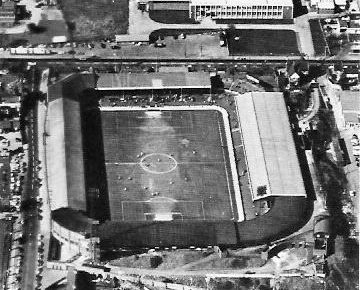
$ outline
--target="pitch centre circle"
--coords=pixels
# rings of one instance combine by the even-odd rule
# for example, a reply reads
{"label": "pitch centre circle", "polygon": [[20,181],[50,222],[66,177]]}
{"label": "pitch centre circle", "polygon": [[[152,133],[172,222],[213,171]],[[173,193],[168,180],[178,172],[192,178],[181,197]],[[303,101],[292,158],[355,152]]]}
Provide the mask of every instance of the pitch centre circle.
{"label": "pitch centre circle", "polygon": [[139,163],[142,169],[146,171],[147,172],[154,174],[164,174],[169,173],[176,169],[176,168],[178,164],[176,160],[171,156],[167,154],[163,153],[152,153],[146,155],[142,157]]}

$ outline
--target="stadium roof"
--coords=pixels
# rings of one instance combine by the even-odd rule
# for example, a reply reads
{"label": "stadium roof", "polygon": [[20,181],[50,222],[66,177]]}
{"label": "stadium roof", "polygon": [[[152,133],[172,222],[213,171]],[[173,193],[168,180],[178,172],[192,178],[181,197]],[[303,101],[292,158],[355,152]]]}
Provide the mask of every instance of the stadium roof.
{"label": "stadium roof", "polygon": [[49,126],[47,144],[47,151],[49,175],[49,188],[51,196],[51,210],[63,207],[69,207],[80,210],[86,210],[85,184],[84,175],[84,167],[82,141],[80,109],[79,96],[81,92],[88,88],[94,87],[94,76],[91,74],[73,74],[61,79],[54,84],[50,85],[48,89],[49,109]]}
{"label": "stadium roof", "polygon": [[99,78],[97,84],[97,90],[135,90],[158,89],[178,89],[182,88],[205,89],[210,89],[211,85],[210,81],[210,77],[208,73],[201,73],[176,72],[172,73],[121,73],[115,74],[107,73],[99,74]]}
{"label": "stadium roof", "polygon": [[343,113],[346,122],[355,123],[360,123],[360,101],[359,92],[357,91],[343,91],[340,96]]}
{"label": "stadium roof", "polygon": [[257,92],[253,92],[242,95],[238,95],[236,98],[238,112],[248,167],[252,194],[254,200],[270,196],[306,196],[306,192],[291,130],[286,106],[282,93]]}

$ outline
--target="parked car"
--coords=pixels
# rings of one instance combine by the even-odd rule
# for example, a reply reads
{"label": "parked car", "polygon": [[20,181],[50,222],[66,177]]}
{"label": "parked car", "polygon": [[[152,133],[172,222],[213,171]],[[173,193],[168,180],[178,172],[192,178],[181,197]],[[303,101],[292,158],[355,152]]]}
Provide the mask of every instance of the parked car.
{"label": "parked car", "polygon": [[156,42],[154,45],[155,47],[162,48],[166,47],[166,44],[162,42],[158,43]]}

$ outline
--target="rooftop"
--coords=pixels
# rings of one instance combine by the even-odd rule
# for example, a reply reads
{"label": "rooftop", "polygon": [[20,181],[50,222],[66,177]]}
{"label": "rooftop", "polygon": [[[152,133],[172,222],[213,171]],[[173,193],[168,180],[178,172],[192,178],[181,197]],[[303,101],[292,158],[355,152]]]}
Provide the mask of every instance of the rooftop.
{"label": "rooftop", "polygon": [[359,123],[360,121],[360,101],[359,92],[357,91],[342,91],[340,96],[343,112],[344,117],[346,122],[355,123]]}
{"label": "rooftop", "polygon": [[61,79],[54,84],[50,85],[48,89],[49,107],[49,128],[48,145],[47,150],[53,154],[48,154],[49,174],[49,180],[52,204],[51,205],[52,210],[63,207],[69,207],[81,210],[86,210],[85,186],[81,126],[79,95],[83,90],[94,85],[93,75],[88,74],[74,74]]}
{"label": "rooftop", "polygon": [[253,92],[242,95],[239,95],[236,99],[245,152],[248,165],[250,182],[252,189],[252,195],[254,200],[270,196],[302,196],[306,197],[306,193],[292,134],[290,127],[288,115],[284,99],[282,93],[258,92]]}
{"label": "rooftop", "polygon": [[341,95],[340,97],[343,110],[346,111],[350,110],[351,111],[358,111],[360,114],[360,96],[359,91],[350,91],[346,90],[348,91],[341,91]]}
{"label": "rooftop", "polygon": [[52,211],[52,219],[58,223],[60,225],[72,231],[80,233],[91,233],[93,224],[97,224],[97,222],[92,219],[85,216],[83,212],[74,210],[69,208],[63,208]]}
{"label": "rooftop", "polygon": [[164,73],[125,73],[113,74],[107,73],[99,74],[99,77],[97,85],[98,90],[129,90],[160,89],[183,88],[206,88],[210,89],[211,85],[210,81],[210,77],[208,73],[199,73],[177,72],[169,73]]}

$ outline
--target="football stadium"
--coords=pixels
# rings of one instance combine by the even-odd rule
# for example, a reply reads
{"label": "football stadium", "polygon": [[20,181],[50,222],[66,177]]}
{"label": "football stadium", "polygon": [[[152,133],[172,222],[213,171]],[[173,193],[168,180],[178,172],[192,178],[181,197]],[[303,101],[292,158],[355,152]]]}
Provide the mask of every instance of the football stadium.
{"label": "football stadium", "polygon": [[48,86],[48,109],[46,149],[49,193],[52,211],[54,236],[64,242],[72,235],[99,238],[101,249],[208,246],[243,247],[267,243],[292,233],[306,223],[312,211],[311,184],[305,159],[291,126],[287,108],[282,93],[274,92],[255,92],[243,94],[228,92],[227,98],[215,103],[209,75],[202,73],[174,76],[174,80],[167,74],[145,74],[142,81],[139,75],[96,75],[88,73],[79,73],[60,78]]}

